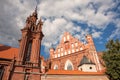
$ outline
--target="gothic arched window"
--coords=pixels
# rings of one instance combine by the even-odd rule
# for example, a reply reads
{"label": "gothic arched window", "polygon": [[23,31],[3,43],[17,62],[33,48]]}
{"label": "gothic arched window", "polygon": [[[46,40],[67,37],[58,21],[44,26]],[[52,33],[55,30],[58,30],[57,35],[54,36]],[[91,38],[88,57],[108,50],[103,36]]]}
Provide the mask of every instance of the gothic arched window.
{"label": "gothic arched window", "polygon": [[67,65],[67,70],[72,70],[72,65],[70,64]]}
{"label": "gothic arched window", "polygon": [[65,65],[64,69],[67,70],[74,70],[74,68],[72,62],[69,60],[67,60],[65,64]]}
{"label": "gothic arched window", "polygon": [[54,70],[58,70],[58,65],[55,64],[54,66]]}

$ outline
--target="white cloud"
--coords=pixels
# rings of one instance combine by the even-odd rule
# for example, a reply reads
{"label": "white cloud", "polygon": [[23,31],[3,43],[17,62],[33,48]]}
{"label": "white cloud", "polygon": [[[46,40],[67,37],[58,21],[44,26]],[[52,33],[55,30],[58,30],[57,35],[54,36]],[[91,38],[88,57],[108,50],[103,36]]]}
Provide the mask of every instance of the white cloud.
{"label": "white cloud", "polygon": [[[116,7],[116,3],[111,0],[37,0],[37,2],[41,2],[38,5],[38,13],[39,17],[45,18],[43,28],[43,32],[45,36],[42,44],[43,45],[45,46],[45,50],[48,51],[52,44],[54,45],[58,44],[59,41],[63,33],[66,31],[70,32],[72,35],[77,37],[78,38],[83,40],[83,38],[87,33],[91,33],[92,34],[94,38],[102,38],[100,37],[103,33],[102,30],[106,29],[108,23],[113,22],[117,25],[116,26],[116,32],[114,32],[112,33],[114,34],[109,37],[113,37],[120,34],[117,32],[120,31],[119,23],[120,23],[119,21],[114,22],[114,20],[117,14],[109,9],[112,9],[115,5]],[[1,9],[0,18],[0,35],[2,39],[0,39],[0,43],[4,43],[4,41],[9,42],[10,42],[10,45],[16,41],[20,38],[20,29],[24,27],[26,18],[33,12],[36,5],[37,4],[35,0],[17,0],[13,1],[9,0],[1,0],[0,3],[0,11]],[[79,23],[84,23],[89,26],[87,27],[83,27],[81,24],[80,26],[75,24],[74,20],[75,21]],[[8,36],[12,37],[11,38],[9,41]],[[95,30],[91,32],[91,28]],[[1,36],[1,34],[3,35],[5,36]],[[6,38],[3,37],[6,36]],[[13,44],[16,45],[18,44]]]}
{"label": "white cloud", "polygon": [[101,38],[101,36],[99,36],[103,33],[101,32],[97,32],[99,31],[92,33],[92,37],[95,38]]}
{"label": "white cloud", "polygon": [[[51,44],[58,44],[58,43],[60,39],[61,33],[62,35],[64,31],[69,31],[74,36],[80,39],[84,39],[82,37],[86,36],[84,35],[91,32],[90,31],[87,27],[87,29],[85,29],[81,26],[74,25],[73,21],[83,22],[89,25],[89,27],[95,28],[93,29],[96,31],[92,32],[93,38],[101,38],[102,33],[103,34],[102,30],[104,30],[110,22],[112,22],[115,15],[114,13],[110,11],[106,11],[114,7],[115,5],[112,0],[107,1],[99,0],[94,1],[92,0],[70,0],[72,1],[66,0],[59,0],[55,1],[51,0],[47,0],[40,3],[42,4],[39,5],[40,9],[39,14],[47,19],[44,24],[46,25],[44,26],[43,27],[43,32],[44,32],[46,36],[44,41],[45,43],[47,42]],[[97,31],[96,29],[100,29],[102,31]],[[51,5],[52,3],[52,7]],[[49,5],[49,9],[48,7]],[[112,6],[109,6],[110,5]]]}

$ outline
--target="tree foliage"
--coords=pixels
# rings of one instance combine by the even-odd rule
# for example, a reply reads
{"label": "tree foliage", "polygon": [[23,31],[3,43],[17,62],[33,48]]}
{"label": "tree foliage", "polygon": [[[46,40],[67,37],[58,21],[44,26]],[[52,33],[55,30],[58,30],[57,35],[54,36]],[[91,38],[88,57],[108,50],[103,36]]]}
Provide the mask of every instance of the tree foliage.
{"label": "tree foliage", "polygon": [[106,74],[109,76],[110,80],[120,80],[120,42],[117,38],[117,40],[113,41],[115,40],[109,40],[106,45],[107,50],[104,52],[103,58],[105,62],[106,66]]}

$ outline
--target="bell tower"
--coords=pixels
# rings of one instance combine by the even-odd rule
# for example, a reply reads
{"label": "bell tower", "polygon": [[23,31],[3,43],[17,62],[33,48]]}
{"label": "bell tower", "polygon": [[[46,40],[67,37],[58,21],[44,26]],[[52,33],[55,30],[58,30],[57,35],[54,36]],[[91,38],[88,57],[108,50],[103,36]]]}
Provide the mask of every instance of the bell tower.
{"label": "bell tower", "polygon": [[[41,80],[41,61],[40,54],[41,42],[44,35],[43,35],[42,31],[42,27],[43,23],[41,19],[38,22],[37,19],[38,19],[37,14],[37,7],[34,12],[28,17],[27,16],[26,23],[26,24],[24,28],[22,29],[21,30],[22,34],[22,38],[19,41],[20,48],[19,49],[18,59],[16,60],[15,58],[14,63],[11,68],[10,73],[9,80]],[[19,77],[16,77],[17,76]]]}
{"label": "bell tower", "polygon": [[40,54],[40,47],[43,36],[44,36],[42,32],[42,27],[43,23],[40,18],[40,20],[39,20],[37,24],[36,20],[37,22],[37,11],[35,8],[35,10],[32,15],[31,15],[27,18],[25,27],[22,29],[21,28],[22,35],[22,39],[20,40],[20,44],[19,57],[19,61],[23,63],[21,64],[24,64],[28,62],[34,63],[36,63],[34,64],[39,66]]}

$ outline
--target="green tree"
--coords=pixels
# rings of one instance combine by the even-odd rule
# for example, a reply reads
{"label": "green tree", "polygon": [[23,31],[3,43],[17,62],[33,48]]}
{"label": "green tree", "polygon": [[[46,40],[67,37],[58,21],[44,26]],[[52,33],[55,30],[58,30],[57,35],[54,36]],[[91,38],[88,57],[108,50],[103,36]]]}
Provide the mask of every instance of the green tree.
{"label": "green tree", "polygon": [[115,40],[109,40],[106,45],[106,49],[107,49],[104,53],[103,58],[105,62],[106,66],[106,74],[109,76],[110,80],[120,80],[120,42],[117,38],[117,40],[113,41]]}

